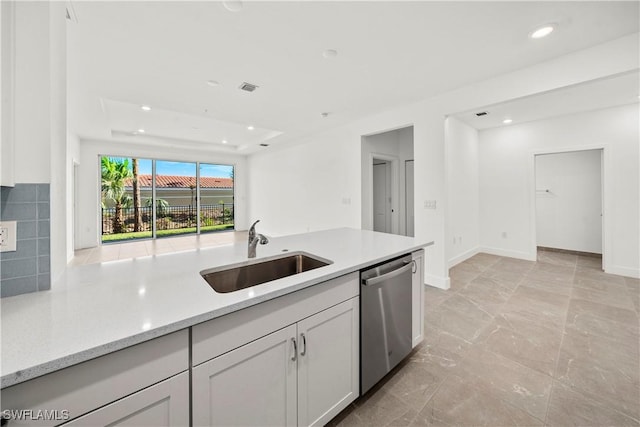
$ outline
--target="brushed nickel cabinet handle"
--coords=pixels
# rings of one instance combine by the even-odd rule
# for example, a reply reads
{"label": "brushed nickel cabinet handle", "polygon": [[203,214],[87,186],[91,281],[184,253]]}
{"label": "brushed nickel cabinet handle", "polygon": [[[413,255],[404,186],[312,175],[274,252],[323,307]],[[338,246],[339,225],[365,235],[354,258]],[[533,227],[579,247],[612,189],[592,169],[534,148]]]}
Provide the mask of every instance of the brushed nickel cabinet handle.
{"label": "brushed nickel cabinet handle", "polygon": [[293,355],[291,358],[292,361],[296,361],[297,359],[297,343],[295,338],[291,338],[291,341],[293,345]]}
{"label": "brushed nickel cabinet handle", "polygon": [[303,346],[300,355],[303,356],[305,355],[307,350],[306,337],[304,333],[302,333],[301,336]]}

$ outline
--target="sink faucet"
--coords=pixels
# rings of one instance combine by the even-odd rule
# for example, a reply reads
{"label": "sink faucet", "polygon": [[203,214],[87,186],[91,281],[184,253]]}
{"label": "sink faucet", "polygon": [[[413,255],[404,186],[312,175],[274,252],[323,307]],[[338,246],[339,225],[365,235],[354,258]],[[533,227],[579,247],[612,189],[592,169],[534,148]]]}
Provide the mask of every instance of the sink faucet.
{"label": "sink faucet", "polygon": [[248,258],[256,258],[256,248],[258,243],[263,245],[268,243],[269,241],[267,237],[261,234],[256,234],[255,227],[260,220],[258,220],[253,223],[249,230],[248,239]]}

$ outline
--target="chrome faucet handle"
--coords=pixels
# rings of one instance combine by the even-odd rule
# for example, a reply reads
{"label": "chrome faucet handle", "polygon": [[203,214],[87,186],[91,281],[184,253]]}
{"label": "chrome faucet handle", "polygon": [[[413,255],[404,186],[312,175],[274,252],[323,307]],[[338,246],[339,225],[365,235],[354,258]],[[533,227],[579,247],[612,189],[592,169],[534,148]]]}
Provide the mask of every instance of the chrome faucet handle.
{"label": "chrome faucet handle", "polygon": [[260,220],[256,220],[251,226],[249,230],[249,241],[251,241],[255,236],[255,227],[258,222],[260,222]]}

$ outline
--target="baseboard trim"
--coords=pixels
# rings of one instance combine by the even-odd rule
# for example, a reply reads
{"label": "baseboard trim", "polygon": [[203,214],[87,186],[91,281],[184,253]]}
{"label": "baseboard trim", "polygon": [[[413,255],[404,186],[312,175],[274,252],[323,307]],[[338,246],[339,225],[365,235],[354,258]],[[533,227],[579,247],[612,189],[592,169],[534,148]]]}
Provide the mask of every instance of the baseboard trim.
{"label": "baseboard trim", "polygon": [[602,253],[585,252],[581,251],[564,249],[538,246],[537,249],[538,251],[547,252],[563,253],[568,254],[577,255],[585,257],[602,258]]}
{"label": "baseboard trim", "polygon": [[475,247],[471,249],[470,249],[455,257],[450,259],[448,262],[448,268],[451,268],[460,263],[463,262],[472,257],[480,252],[480,248],[479,247]]}
{"label": "baseboard trim", "polygon": [[444,277],[425,274],[425,284],[434,287],[439,288],[447,291],[450,287],[450,277]]}
{"label": "baseboard trim", "polygon": [[537,257],[536,254],[531,255],[531,254],[525,252],[508,250],[497,248],[484,246],[480,246],[478,249],[478,253],[482,252],[483,253],[500,256],[519,259],[531,261],[537,261]]}
{"label": "baseboard trim", "polygon": [[611,266],[607,269],[605,269],[605,273],[617,275],[634,278],[640,278],[640,269],[618,266]]}

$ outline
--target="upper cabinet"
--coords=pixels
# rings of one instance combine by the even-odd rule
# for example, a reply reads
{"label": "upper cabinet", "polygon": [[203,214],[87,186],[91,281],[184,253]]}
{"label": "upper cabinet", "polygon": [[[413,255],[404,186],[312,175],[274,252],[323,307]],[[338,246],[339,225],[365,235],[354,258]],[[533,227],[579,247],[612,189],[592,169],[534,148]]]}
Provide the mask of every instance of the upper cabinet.
{"label": "upper cabinet", "polygon": [[0,5],[0,94],[1,101],[0,106],[0,186],[14,186],[14,141],[13,134],[14,120],[13,116],[14,92],[15,46],[15,3],[3,1]]}

